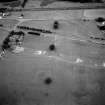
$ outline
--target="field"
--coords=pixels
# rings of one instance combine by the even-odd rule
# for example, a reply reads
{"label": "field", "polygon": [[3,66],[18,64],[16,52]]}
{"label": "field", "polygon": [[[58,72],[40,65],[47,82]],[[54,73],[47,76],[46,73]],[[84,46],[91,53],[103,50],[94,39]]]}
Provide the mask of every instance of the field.
{"label": "field", "polygon": [[[7,51],[5,56],[0,61],[0,105],[105,105],[105,64],[104,66],[105,58],[105,49],[104,41],[99,41],[91,39],[91,37],[104,37],[97,27],[94,20],[87,20],[85,21],[80,18],[81,16],[75,14],[81,14],[78,11],[71,13],[73,15],[61,15],[65,12],[61,11],[62,12],[53,12],[52,14],[56,13],[53,17],[53,15],[50,16],[51,12],[45,12],[46,15],[42,15],[45,13],[38,11],[40,12],[32,12],[28,14],[28,12],[24,12],[24,20],[17,17],[21,14],[15,13],[7,19],[1,19],[0,24],[3,24],[3,27],[0,28],[0,45],[11,30],[20,31],[20,30],[24,32],[25,36],[22,46],[25,50],[19,53],[14,53]],[[43,33],[39,36],[32,35],[28,34],[28,30],[23,30],[16,27],[19,26],[27,26],[39,29],[51,30],[52,34]],[[59,23],[59,27],[57,30],[53,29],[53,24],[56,19]],[[54,43],[56,48],[54,51],[50,51],[49,46]],[[45,82],[48,78],[52,79],[46,82]],[[68,11],[65,13],[70,13]]]}

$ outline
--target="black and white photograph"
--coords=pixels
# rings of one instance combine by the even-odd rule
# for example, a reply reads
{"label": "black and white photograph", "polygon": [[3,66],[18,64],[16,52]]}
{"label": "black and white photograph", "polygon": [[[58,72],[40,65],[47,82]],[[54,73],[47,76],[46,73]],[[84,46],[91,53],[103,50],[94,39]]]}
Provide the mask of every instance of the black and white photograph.
{"label": "black and white photograph", "polygon": [[0,105],[105,105],[105,0],[0,0]]}

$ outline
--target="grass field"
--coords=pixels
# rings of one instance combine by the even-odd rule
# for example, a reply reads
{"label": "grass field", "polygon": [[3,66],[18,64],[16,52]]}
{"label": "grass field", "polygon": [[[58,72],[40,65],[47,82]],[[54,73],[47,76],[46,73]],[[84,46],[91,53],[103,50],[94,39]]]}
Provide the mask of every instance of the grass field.
{"label": "grass field", "polygon": [[[90,39],[91,35],[97,37],[101,36],[101,32],[97,28],[93,20],[84,22],[79,19],[72,20],[61,20],[63,19],[58,20],[60,24],[59,29],[54,31],[53,26],[54,19],[42,20],[24,20],[26,21],[20,19],[21,22],[17,25],[24,25],[36,28],[39,28],[51,30],[54,34],[46,34],[42,33],[41,36],[35,36],[27,34],[28,31],[22,30],[26,34],[23,43],[24,51],[16,54],[11,52],[7,51],[5,57],[2,59],[0,59],[0,105],[105,105],[105,67],[102,65],[105,61],[105,45],[97,44]],[[13,21],[12,20],[8,22],[4,20],[0,20],[0,24],[3,23],[5,27],[0,29],[0,45],[3,39],[7,36],[9,31],[15,26],[15,30],[18,31],[20,30],[16,26],[19,20]],[[53,51],[49,50],[49,44],[55,44],[57,50]],[[47,77],[52,78],[52,82],[48,84],[44,82]]]}

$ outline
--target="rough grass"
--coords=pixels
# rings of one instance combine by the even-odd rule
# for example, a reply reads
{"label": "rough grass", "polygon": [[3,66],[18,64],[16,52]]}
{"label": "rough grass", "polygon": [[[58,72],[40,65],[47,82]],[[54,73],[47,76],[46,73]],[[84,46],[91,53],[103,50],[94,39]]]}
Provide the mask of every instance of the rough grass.
{"label": "rough grass", "polygon": [[[105,60],[104,54],[105,50],[104,51],[105,46],[98,45],[91,43],[79,41],[74,41],[68,38],[71,36],[66,36],[68,37],[58,35],[58,36],[55,41],[54,37],[50,36],[46,37],[40,37],[40,38],[26,35],[24,42],[25,51],[18,54],[15,54],[8,52],[6,56],[3,60],[0,60],[0,105],[31,105],[35,104],[42,105],[53,105],[51,104],[60,105],[105,105],[104,96],[105,98],[105,68],[101,66],[95,67],[94,64],[96,63],[101,65]],[[48,46],[51,42],[52,42],[56,43],[57,47],[57,51],[53,53],[52,53],[47,50]],[[49,86],[46,86],[43,82],[44,78],[51,76],[54,82]],[[20,25],[29,25],[35,27],[40,27],[40,24],[35,21],[30,21],[32,22],[27,22]],[[47,54],[45,55],[35,55],[35,51],[37,51],[37,49],[43,50],[42,49],[47,51]],[[84,62],[82,63],[75,64],[74,62],[77,58],[81,58]],[[5,37],[3,36],[8,34],[4,30],[0,30],[2,34],[1,35],[1,41],[3,38]],[[63,60],[56,59],[56,57],[61,57],[66,60],[70,61],[71,62],[66,62]],[[48,22],[47,25],[42,24],[42,28],[46,26],[47,28]],[[55,57],[49,57],[46,55],[55,56]],[[72,56],[73,57],[75,58],[71,60]],[[60,56],[61,53],[64,56]],[[71,24],[72,28],[73,30],[73,26]],[[64,29],[63,27],[62,25],[62,29]]]}

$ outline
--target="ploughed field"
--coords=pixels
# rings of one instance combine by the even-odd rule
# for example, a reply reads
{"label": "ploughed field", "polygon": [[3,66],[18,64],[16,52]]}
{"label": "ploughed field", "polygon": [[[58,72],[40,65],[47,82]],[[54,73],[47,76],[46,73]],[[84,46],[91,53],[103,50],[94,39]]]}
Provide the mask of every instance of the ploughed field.
{"label": "ploughed field", "polygon": [[[100,39],[105,37],[104,36],[97,27],[95,21],[91,20],[90,21],[74,20],[58,20],[59,24],[57,28],[54,28],[53,25],[54,20],[26,20],[19,23],[18,24],[19,20],[13,21],[15,20],[8,19],[2,20],[1,18],[0,23],[4,25],[0,29],[0,45],[2,42],[8,35],[10,30],[20,31],[24,31],[25,35],[22,45],[24,50],[18,53],[7,51],[4,57],[0,59],[0,105],[105,105],[105,49],[104,40]],[[36,33],[30,34],[36,29],[41,29],[46,30],[51,33],[49,33],[40,30]],[[22,28],[23,25],[26,28]],[[51,45],[55,45],[52,48]]]}

